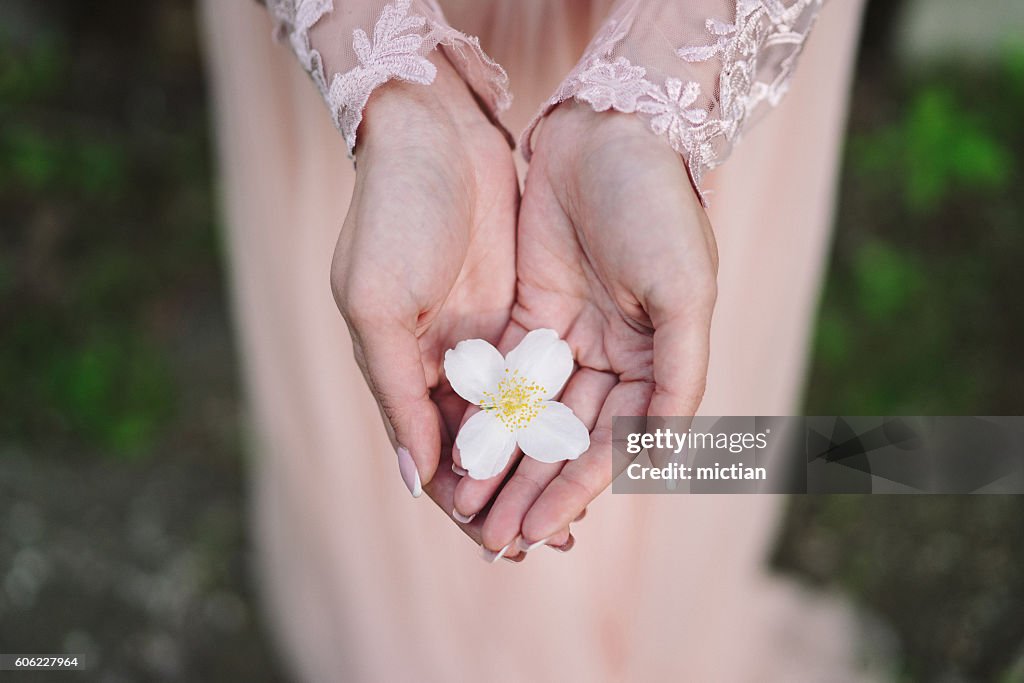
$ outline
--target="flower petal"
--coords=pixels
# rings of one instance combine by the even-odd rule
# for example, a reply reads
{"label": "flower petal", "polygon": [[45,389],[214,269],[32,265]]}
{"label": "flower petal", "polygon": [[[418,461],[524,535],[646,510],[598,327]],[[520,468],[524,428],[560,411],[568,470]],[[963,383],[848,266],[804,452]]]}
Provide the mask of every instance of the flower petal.
{"label": "flower petal", "polygon": [[665,84],[666,90],[669,100],[675,103],[679,101],[681,93],[683,89],[683,82],[679,79],[670,77],[666,79]]}
{"label": "flower petal", "polygon": [[493,415],[485,410],[473,415],[461,428],[456,439],[456,445],[459,449],[463,468],[467,470],[469,476],[474,479],[488,479],[500,473],[507,463],[515,448],[516,443],[515,434],[509,430]]}
{"label": "flower petal", "polygon": [[483,392],[495,392],[504,372],[505,362],[500,353],[489,343],[480,339],[472,339],[459,342],[456,347],[445,352],[444,367],[447,378],[457,394],[468,401],[478,405],[483,401]]}
{"label": "flower petal", "polygon": [[561,339],[554,330],[541,328],[530,332],[523,339],[505,358],[505,367],[511,372],[519,371],[519,374],[543,387],[542,398],[549,399],[558,394],[573,370],[573,356],[569,345]]}
{"label": "flower petal", "polygon": [[700,109],[691,109],[683,111],[683,117],[692,124],[699,125],[703,123],[707,118],[707,112]]}
{"label": "flower petal", "polygon": [[653,118],[650,122],[651,129],[658,135],[663,135],[669,128],[672,123],[676,118],[670,114],[662,113]]}
{"label": "flower petal", "polygon": [[700,95],[701,88],[699,83],[692,81],[686,83],[677,97],[680,108],[686,107],[694,103]]}
{"label": "flower petal", "polygon": [[575,459],[590,447],[590,439],[589,432],[581,420],[565,404],[545,400],[537,417],[526,427],[515,434],[520,447],[525,454],[539,461],[551,463]]}

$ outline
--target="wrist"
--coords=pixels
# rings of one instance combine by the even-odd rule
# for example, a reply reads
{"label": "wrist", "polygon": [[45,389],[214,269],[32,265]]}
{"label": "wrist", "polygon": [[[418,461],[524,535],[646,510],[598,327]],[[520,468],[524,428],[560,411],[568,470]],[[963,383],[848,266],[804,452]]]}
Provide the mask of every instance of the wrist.
{"label": "wrist", "polygon": [[434,81],[427,85],[412,83],[396,79],[388,82],[373,91],[365,107],[363,120],[358,133],[361,148],[375,146],[381,140],[409,139],[440,126],[456,126],[471,113],[466,111],[466,103],[478,110],[467,86],[441,50],[435,50],[427,57],[437,70]]}
{"label": "wrist", "polygon": [[548,158],[548,163],[554,163],[567,177],[578,178],[589,176],[595,159],[618,159],[622,164],[631,165],[639,174],[644,169],[677,167],[686,177],[695,196],[700,202],[700,193],[694,184],[685,159],[660,136],[653,133],[645,120],[636,114],[613,111],[596,111],[587,105],[568,99],[550,112],[539,133],[539,139],[548,138],[547,142],[537,142],[535,154],[544,153],[550,158],[552,149],[558,150],[554,160]]}
{"label": "wrist", "polygon": [[631,113],[625,113],[613,110],[597,111],[586,105],[571,99],[557,105],[547,116],[544,127],[556,127],[559,137],[567,137],[575,143],[603,143],[624,138],[631,139],[640,137],[650,139],[651,133],[646,124],[641,118]]}

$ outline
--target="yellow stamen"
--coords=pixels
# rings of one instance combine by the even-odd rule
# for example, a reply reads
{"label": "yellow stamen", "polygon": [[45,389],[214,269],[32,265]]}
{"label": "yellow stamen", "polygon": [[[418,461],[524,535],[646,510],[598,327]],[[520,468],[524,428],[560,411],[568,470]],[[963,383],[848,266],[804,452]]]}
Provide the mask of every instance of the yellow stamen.
{"label": "yellow stamen", "polygon": [[546,392],[544,387],[519,375],[518,369],[511,373],[506,369],[506,376],[498,383],[497,393],[483,392],[484,399],[479,406],[483,409],[489,411],[499,419],[508,430],[513,432],[525,427],[533,421],[545,406],[543,397]]}

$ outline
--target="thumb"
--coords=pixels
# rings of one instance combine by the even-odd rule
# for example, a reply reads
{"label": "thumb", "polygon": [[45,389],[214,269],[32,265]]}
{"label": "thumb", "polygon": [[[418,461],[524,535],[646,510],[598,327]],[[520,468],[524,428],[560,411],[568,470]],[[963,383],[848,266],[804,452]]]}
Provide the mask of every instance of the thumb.
{"label": "thumb", "polygon": [[414,497],[419,497],[424,487],[433,477],[438,465],[440,454],[440,422],[437,407],[431,399],[426,381],[417,337],[396,320],[386,324],[378,320],[369,325],[350,324],[356,360],[379,407],[397,456],[399,471],[406,486]]}
{"label": "thumb", "polygon": [[[652,321],[655,326],[653,345],[654,358],[653,371],[655,386],[647,412],[647,428],[649,432],[666,428],[684,435],[689,429],[702,401],[706,383],[709,362],[710,344],[711,306],[691,308],[687,311],[670,313],[659,307],[652,307]],[[687,449],[676,450],[669,447],[664,449],[650,449],[649,453],[653,466],[660,467],[686,461]]]}

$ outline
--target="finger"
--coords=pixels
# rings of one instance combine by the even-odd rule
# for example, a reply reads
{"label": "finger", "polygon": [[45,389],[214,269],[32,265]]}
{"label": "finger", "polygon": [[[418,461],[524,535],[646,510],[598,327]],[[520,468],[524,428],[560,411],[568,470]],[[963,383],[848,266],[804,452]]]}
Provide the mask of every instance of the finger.
{"label": "finger", "polygon": [[715,301],[715,285],[713,280],[696,286],[656,288],[649,296],[646,303],[654,331],[653,347],[654,355],[654,391],[647,414],[652,416],[695,415],[708,382],[708,361],[711,345],[711,324]]}
{"label": "finger", "polygon": [[[439,467],[447,467],[459,477],[465,477],[469,473],[454,459],[458,454],[454,446],[455,439],[463,422],[471,416],[472,412],[467,412],[466,401],[454,391],[448,383],[444,383],[432,392],[433,401],[437,404],[443,418],[442,440],[443,446],[447,446],[450,457],[450,464],[442,462]],[[449,439],[446,443],[445,438]]]}
{"label": "finger", "polygon": [[[424,488],[424,492],[447,514],[452,509],[455,490],[460,478],[451,471],[450,467],[440,466],[432,480]],[[484,518],[472,520],[468,523],[463,523],[456,521],[457,526],[479,546],[482,542],[482,529]],[[446,456],[441,460],[442,465],[450,461],[450,456]]]}
{"label": "finger", "polygon": [[[521,459],[514,473],[502,487],[488,514],[483,533],[484,545],[493,548],[500,548],[520,534],[521,524],[530,507],[541,493],[563,468],[564,462],[546,463],[526,457]],[[594,429],[601,407],[618,380],[614,374],[583,368],[574,374],[567,385],[561,399],[587,427],[588,432]],[[523,536],[520,547],[530,546],[543,539]],[[553,545],[560,545],[566,541],[563,539]]]}
{"label": "finger", "polygon": [[[433,502],[447,513],[454,505],[454,492],[460,478],[451,468],[451,446],[454,438],[441,416],[440,430],[442,439],[442,450],[437,471],[431,482],[424,486],[424,490]],[[498,560],[498,554],[490,551],[482,546],[482,528],[486,517],[479,517],[465,522],[455,520],[456,524],[462,532],[480,547],[484,560],[491,562]],[[526,557],[526,553],[511,545],[501,556],[501,559],[514,563],[522,562]]]}
{"label": "finger", "polygon": [[[447,513],[453,505],[455,488],[460,478],[451,470],[451,447],[454,439],[443,415],[444,410],[442,408],[439,417],[440,423],[439,427],[441,435],[441,453],[437,471],[431,482],[424,486],[424,491],[432,501]],[[455,522],[457,527],[479,546],[482,540],[482,528],[484,521],[484,517],[468,523]]]}
{"label": "finger", "polygon": [[565,528],[582,513],[586,506],[610,484],[613,478],[611,441],[612,435],[611,421],[613,416],[643,414],[647,411],[653,388],[648,382],[620,382],[612,389],[603,405],[595,428],[591,434],[591,447],[576,460],[567,462],[558,475],[544,490],[530,508],[523,521],[521,532],[524,537],[535,539],[545,538]]}
{"label": "finger", "polygon": [[517,563],[521,562],[527,558],[529,551],[534,549],[541,545],[545,545],[560,552],[568,552],[575,544],[575,539],[570,529],[566,528],[543,541],[528,547],[523,545],[522,540],[518,538],[496,551],[490,549],[485,546],[481,546],[481,556],[487,563],[493,563],[499,558],[508,562]]}
{"label": "finger", "polygon": [[[442,417],[442,460],[439,464],[439,468],[447,467],[459,477],[465,477],[467,472],[458,465],[453,459],[453,448],[455,437],[466,411],[465,400],[456,394],[446,382],[432,391],[432,399],[437,405]],[[447,452],[450,463],[445,463],[444,452]]]}
{"label": "finger", "polygon": [[573,537],[570,528],[565,528],[549,537],[530,544],[525,543],[521,537],[517,539],[517,546],[522,552],[527,553],[542,546],[546,546],[564,552],[567,545]]}
{"label": "finger", "polygon": [[[686,433],[700,405],[705,390],[709,359],[711,310],[692,308],[668,318],[660,310],[651,315],[655,328],[653,344],[655,388],[648,411],[647,428],[649,432],[668,427],[677,432]],[[687,454],[667,449],[647,449],[653,466],[661,468],[685,458]]]}
{"label": "finger", "polygon": [[413,497],[419,497],[423,484],[430,482],[436,470],[440,454],[440,421],[437,407],[430,398],[421,358],[421,352],[416,336],[395,321],[377,321],[370,324],[351,323],[356,359],[378,404],[397,455],[402,478]]}
{"label": "finger", "polygon": [[456,394],[447,383],[443,383],[431,391],[431,399],[437,406],[441,416],[442,450],[446,448],[450,458],[451,453],[451,447],[465,411],[465,400]]}
{"label": "finger", "polygon": [[[463,400],[461,406],[461,416],[457,425],[453,431],[456,436],[460,430],[470,418],[481,410],[478,406],[472,405],[465,407],[465,400]],[[465,473],[465,469],[462,464],[461,451],[457,445],[453,445],[452,456],[454,465]],[[460,475],[465,477],[465,474]]]}
{"label": "finger", "polygon": [[647,414],[651,416],[694,416],[704,396],[709,359],[710,315],[688,316],[680,315],[660,325],[656,321],[653,344],[655,389]]}
{"label": "finger", "polygon": [[556,545],[554,541],[548,544],[556,551],[564,553],[568,552],[575,546],[575,537],[569,530],[565,530],[564,540],[560,543]]}
{"label": "finger", "polygon": [[[516,448],[505,467],[497,475],[480,481],[467,476],[460,481],[455,494],[455,506],[451,514],[457,519],[470,519],[486,506],[521,456],[520,450]],[[527,332],[522,326],[514,322],[509,324],[498,345],[499,350],[504,356],[520,342]],[[470,405],[465,414],[462,424],[479,411],[478,407]],[[457,445],[453,450],[453,459],[458,467],[463,466]]]}

